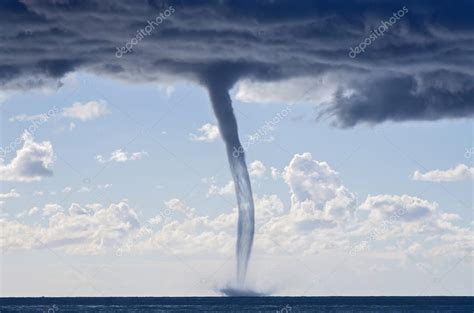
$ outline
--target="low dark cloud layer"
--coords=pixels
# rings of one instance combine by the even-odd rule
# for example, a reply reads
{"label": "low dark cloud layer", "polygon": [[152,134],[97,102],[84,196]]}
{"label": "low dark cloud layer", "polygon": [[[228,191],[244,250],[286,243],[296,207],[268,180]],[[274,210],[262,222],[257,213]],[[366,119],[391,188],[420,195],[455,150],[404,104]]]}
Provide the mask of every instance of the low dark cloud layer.
{"label": "low dark cloud layer", "polygon": [[[0,84],[5,90],[40,86],[46,84],[55,84],[68,72],[82,70],[133,81],[166,80],[191,80],[203,84],[218,80],[220,84],[230,87],[238,80],[274,81],[297,77],[311,77],[333,72],[343,73],[334,99],[321,108],[322,112],[332,115],[339,126],[348,127],[362,122],[377,123],[389,120],[395,121],[471,117],[474,113],[474,38],[473,1],[312,1],[213,1],[39,0],[5,0],[0,2]],[[407,13],[355,57],[350,57],[349,52],[370,36],[371,32],[405,6]],[[118,53],[119,49],[137,37],[137,31],[142,30],[172,5],[174,11],[134,44],[130,52]]]}

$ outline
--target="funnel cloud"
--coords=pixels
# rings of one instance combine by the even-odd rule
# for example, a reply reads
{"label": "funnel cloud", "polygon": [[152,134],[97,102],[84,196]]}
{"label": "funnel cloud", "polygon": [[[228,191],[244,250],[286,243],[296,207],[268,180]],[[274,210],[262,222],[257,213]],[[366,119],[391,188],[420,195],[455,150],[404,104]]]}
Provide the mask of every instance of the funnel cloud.
{"label": "funnel cloud", "polygon": [[229,90],[233,81],[226,79],[226,73],[212,72],[204,78],[215,115],[217,119],[220,132],[226,146],[228,160],[234,183],[238,206],[237,244],[236,249],[237,273],[237,285],[241,287],[244,286],[247,269],[252,249],[254,233],[254,204],[251,185],[245,158],[245,153],[234,154],[234,151],[239,151],[241,147],[238,132],[237,120],[233,111],[232,102],[229,94]]}

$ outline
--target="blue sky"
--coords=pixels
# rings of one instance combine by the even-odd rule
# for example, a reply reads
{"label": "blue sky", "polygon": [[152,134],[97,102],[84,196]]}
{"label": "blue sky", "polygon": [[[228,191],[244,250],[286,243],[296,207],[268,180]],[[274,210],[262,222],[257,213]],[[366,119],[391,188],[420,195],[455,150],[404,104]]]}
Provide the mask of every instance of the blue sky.
{"label": "blue sky", "polygon": [[[223,145],[219,136],[197,130],[206,124],[216,125],[204,88],[190,84],[133,84],[82,73],[74,73],[66,77],[64,86],[58,89],[11,93],[2,103],[2,148],[19,137],[32,122],[12,121],[15,116],[43,114],[55,106],[57,113],[32,133],[34,143],[51,143],[54,156],[48,167],[53,173],[30,182],[18,181],[2,181],[2,220],[7,230],[2,263],[2,295],[84,295],[88,294],[123,295],[164,294],[168,295],[211,294],[231,280],[233,273],[233,251],[235,227],[231,222],[224,228],[207,229],[198,222],[203,216],[214,223],[234,218],[235,202],[232,188],[224,188],[231,180]],[[246,151],[258,210],[269,215],[257,220],[256,247],[250,266],[249,280],[255,288],[280,294],[325,294],[470,294],[471,282],[464,277],[472,270],[470,262],[463,261],[439,283],[433,279],[467,256],[462,235],[472,227],[472,178],[455,177],[452,182],[419,181],[412,179],[415,171],[449,170],[460,164],[471,165],[472,160],[464,154],[472,145],[472,122],[467,119],[426,122],[385,123],[378,125],[361,125],[348,129],[334,128],[330,120],[316,121],[315,105],[307,103],[292,104],[273,102],[242,101],[242,86],[237,84],[232,91],[242,141],[283,110],[291,110],[263,140],[255,142]],[[325,196],[330,190],[344,188],[354,203],[348,204],[347,212],[370,204],[367,197],[381,195],[417,197],[404,200],[389,198],[371,204],[370,210],[383,210],[380,202],[401,201],[400,209],[410,208],[414,201],[428,201],[414,207],[436,207],[433,213],[416,218],[394,233],[384,230],[378,239],[356,253],[350,252],[359,242],[354,235],[332,241],[322,235],[313,238],[308,234],[326,229],[314,225],[309,216],[291,216],[288,212],[302,210],[301,193],[311,192],[311,176],[324,168],[323,161],[338,174],[337,182],[332,182],[332,174],[318,181],[327,189],[315,191],[313,202],[336,200],[347,195]],[[93,232],[80,233],[73,219],[54,226],[55,214],[73,217],[72,204],[91,209],[87,214],[95,216],[114,205],[124,206],[109,224],[101,219],[88,222]],[[66,115],[67,109],[78,102],[82,105],[92,101],[103,104],[103,110],[84,108],[94,112],[84,121],[85,112]],[[431,237],[441,238],[450,234],[456,237],[447,243],[459,248],[432,257],[437,245]],[[358,228],[362,231],[370,219],[353,222],[351,217],[337,227],[339,235],[348,234]],[[144,236],[132,237],[149,225],[154,236],[168,230],[170,238],[165,238],[166,248]],[[415,234],[410,229],[430,223],[446,223],[459,228],[452,234],[442,227]],[[341,256],[347,262],[323,285],[322,278]],[[355,269],[360,278],[371,282],[362,286],[347,282],[345,275]],[[282,223],[298,223],[302,228],[278,230]],[[269,239],[272,230],[291,240]],[[5,155],[4,164],[10,164],[16,152]],[[208,235],[220,237],[216,242],[202,242]],[[139,284],[126,283],[137,275],[142,275]],[[28,236],[37,237],[42,243],[29,243]],[[298,156],[302,167],[292,167],[289,161],[297,162]],[[129,223],[117,235],[112,229],[124,227],[121,223]],[[121,149],[114,160],[109,160],[116,149]],[[442,213],[457,214],[443,220]],[[318,162],[318,169],[313,173],[313,162]],[[341,215],[325,219],[344,219]],[[389,230],[400,226],[390,224]]]}

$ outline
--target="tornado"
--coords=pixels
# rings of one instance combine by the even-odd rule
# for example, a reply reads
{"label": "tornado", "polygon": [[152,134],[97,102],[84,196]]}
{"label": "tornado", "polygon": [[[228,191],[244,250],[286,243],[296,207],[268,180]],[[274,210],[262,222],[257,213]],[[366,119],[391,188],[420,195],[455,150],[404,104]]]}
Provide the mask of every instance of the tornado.
{"label": "tornado", "polygon": [[208,83],[207,87],[213,110],[218,122],[218,126],[226,147],[227,156],[235,187],[238,209],[237,241],[236,245],[237,281],[237,285],[242,288],[244,286],[248,264],[250,259],[254,235],[254,205],[250,180],[245,159],[245,155],[239,139],[237,122],[235,117],[229,92],[229,87],[222,83],[214,81],[214,83]]}

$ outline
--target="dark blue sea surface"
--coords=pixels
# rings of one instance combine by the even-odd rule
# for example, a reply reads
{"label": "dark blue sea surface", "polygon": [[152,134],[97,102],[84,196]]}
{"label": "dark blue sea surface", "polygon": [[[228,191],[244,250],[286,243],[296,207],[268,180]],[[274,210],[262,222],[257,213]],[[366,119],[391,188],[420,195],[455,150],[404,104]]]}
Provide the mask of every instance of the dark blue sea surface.
{"label": "dark blue sea surface", "polygon": [[364,312],[444,312],[451,312],[474,313],[474,297],[93,297],[59,298],[42,297],[40,298],[0,298],[0,312],[43,312],[52,313],[75,312],[273,312],[286,313],[309,312],[331,312],[335,313]]}

